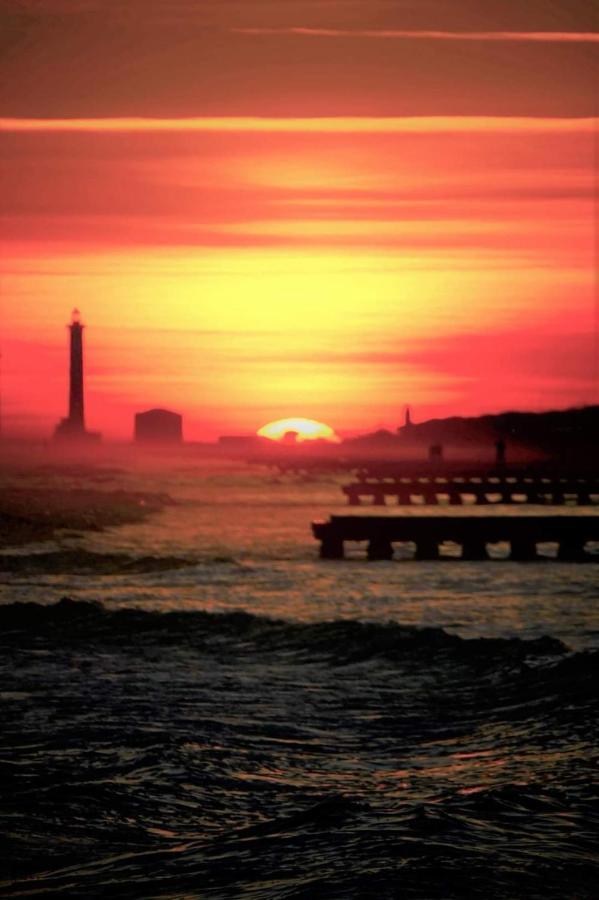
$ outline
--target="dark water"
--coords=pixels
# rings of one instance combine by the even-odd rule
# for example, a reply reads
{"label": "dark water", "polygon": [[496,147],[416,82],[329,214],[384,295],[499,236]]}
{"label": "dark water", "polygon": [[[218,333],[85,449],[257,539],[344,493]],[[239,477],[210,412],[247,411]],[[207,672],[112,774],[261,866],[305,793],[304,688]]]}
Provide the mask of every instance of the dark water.
{"label": "dark water", "polygon": [[[597,898],[597,691],[599,632],[597,563],[569,564],[555,560],[555,547],[543,547],[544,560],[528,564],[508,561],[501,546],[492,562],[414,562],[409,547],[397,546],[394,561],[369,564],[358,546],[343,563],[321,562],[309,526],[312,519],[347,511],[339,487],[344,476],[306,481],[218,463],[179,467],[149,464],[99,472],[95,486],[110,491],[166,492],[177,502],[144,520],[88,532],[64,528],[50,540],[0,552],[0,807],[2,815],[1,896],[224,898],[481,898]],[[47,487],[68,497],[90,485],[90,473],[60,470],[9,476],[21,488]],[[546,507],[497,508],[498,514],[528,515]]]}
{"label": "dark water", "polygon": [[51,606],[8,604],[0,607],[1,683],[1,784],[4,831],[1,894],[13,896],[91,896],[201,898],[596,898],[599,813],[597,798],[597,650],[572,651],[556,638],[464,637],[441,628],[351,619],[301,622],[245,612],[172,612],[106,607],[80,600]]}

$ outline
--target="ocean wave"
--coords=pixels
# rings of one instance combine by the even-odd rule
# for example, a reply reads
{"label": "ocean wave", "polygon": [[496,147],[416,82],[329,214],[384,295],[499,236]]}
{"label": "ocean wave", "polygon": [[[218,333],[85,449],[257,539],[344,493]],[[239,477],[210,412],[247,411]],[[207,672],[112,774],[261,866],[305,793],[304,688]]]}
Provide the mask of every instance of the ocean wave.
{"label": "ocean wave", "polygon": [[275,619],[242,611],[215,613],[204,611],[158,612],[132,608],[109,609],[101,603],[73,600],[65,596],[57,603],[49,605],[21,602],[0,606],[0,627],[5,637],[12,632],[31,633],[41,631],[64,640],[134,640],[139,636],[155,636],[158,642],[214,647],[224,643],[240,652],[271,652],[285,650],[346,664],[357,663],[376,658],[391,660],[416,655],[422,660],[451,656],[482,666],[498,663],[521,663],[528,659],[561,656],[569,650],[559,639],[547,636],[534,639],[506,638],[464,638],[440,628],[405,625],[393,621],[378,623],[347,619],[310,623]]}

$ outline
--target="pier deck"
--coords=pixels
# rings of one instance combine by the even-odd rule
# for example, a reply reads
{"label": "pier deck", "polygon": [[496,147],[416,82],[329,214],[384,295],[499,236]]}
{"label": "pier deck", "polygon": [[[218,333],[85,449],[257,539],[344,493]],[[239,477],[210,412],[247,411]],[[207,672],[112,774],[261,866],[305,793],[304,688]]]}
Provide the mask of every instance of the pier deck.
{"label": "pier deck", "polygon": [[473,500],[477,505],[499,503],[527,503],[561,505],[566,504],[587,505],[599,501],[599,478],[554,478],[511,476],[480,476],[456,476],[440,477],[434,476],[382,478],[371,480],[362,480],[342,486],[342,491],[347,497],[349,505],[356,506],[361,505],[362,500],[368,498],[373,505],[385,505],[387,498],[395,498],[398,505],[409,505],[415,501],[430,505],[445,501],[452,505],[460,505]]}
{"label": "pier deck", "polygon": [[537,543],[555,541],[558,545],[558,559],[577,561],[599,559],[599,555],[593,556],[584,549],[588,541],[599,541],[599,516],[589,515],[488,516],[474,515],[402,515],[395,516],[351,515],[345,516],[333,515],[327,522],[312,522],[312,530],[315,538],[321,542],[320,557],[326,559],[342,559],[344,555],[344,541],[367,542],[367,558],[373,560],[391,559],[393,555],[393,542],[412,542],[416,544],[416,559],[439,559],[439,545],[444,542],[452,542],[462,545],[462,559],[481,560],[488,558],[487,544],[509,542],[511,549],[510,558],[514,560],[531,560],[537,558]]}

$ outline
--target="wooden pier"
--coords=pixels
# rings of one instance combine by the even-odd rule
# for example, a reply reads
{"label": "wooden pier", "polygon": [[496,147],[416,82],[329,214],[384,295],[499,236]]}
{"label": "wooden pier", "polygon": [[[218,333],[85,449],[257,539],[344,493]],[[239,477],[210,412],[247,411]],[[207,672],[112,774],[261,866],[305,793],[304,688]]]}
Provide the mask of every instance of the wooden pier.
{"label": "wooden pier", "polygon": [[581,515],[486,516],[476,515],[407,515],[390,516],[356,515],[340,516],[334,515],[326,522],[314,522],[311,527],[315,538],[320,541],[320,557],[324,559],[343,559],[345,541],[367,542],[367,557],[371,560],[387,560],[393,558],[393,542],[413,542],[416,546],[415,559],[432,560],[439,558],[439,545],[445,542],[454,542],[462,546],[462,560],[488,560],[487,544],[508,542],[511,548],[510,559],[524,561],[537,559],[537,543],[554,542],[558,544],[557,559],[573,561],[599,560],[599,555],[592,555],[584,549],[588,541],[599,541],[599,516]]}
{"label": "wooden pier", "polygon": [[436,505],[444,502],[450,505],[459,505],[470,502],[478,505],[523,503],[561,505],[566,504],[587,505],[599,501],[599,479],[594,477],[535,477],[519,475],[464,475],[405,477],[400,475],[372,480],[366,479],[342,486],[342,491],[347,497],[349,505],[358,506],[366,499],[373,505],[385,505],[388,497],[394,499],[398,505],[409,505],[413,503]]}

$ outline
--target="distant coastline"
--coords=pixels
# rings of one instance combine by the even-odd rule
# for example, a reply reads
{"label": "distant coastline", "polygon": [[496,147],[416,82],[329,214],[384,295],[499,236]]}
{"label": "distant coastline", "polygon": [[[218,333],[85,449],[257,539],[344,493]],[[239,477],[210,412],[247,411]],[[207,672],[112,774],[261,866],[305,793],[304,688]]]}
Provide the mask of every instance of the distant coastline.
{"label": "distant coastline", "polygon": [[510,411],[473,417],[452,417],[428,420],[417,424],[413,422],[398,429],[397,433],[383,430],[344,441],[342,445],[357,448],[380,447],[384,445],[391,449],[422,447],[438,444],[463,450],[486,447],[491,454],[495,440],[503,440],[512,453],[523,459],[532,457],[543,458],[560,458],[562,462],[575,461],[583,462],[596,453],[599,430],[599,404],[581,407],[544,412],[524,412]]}

